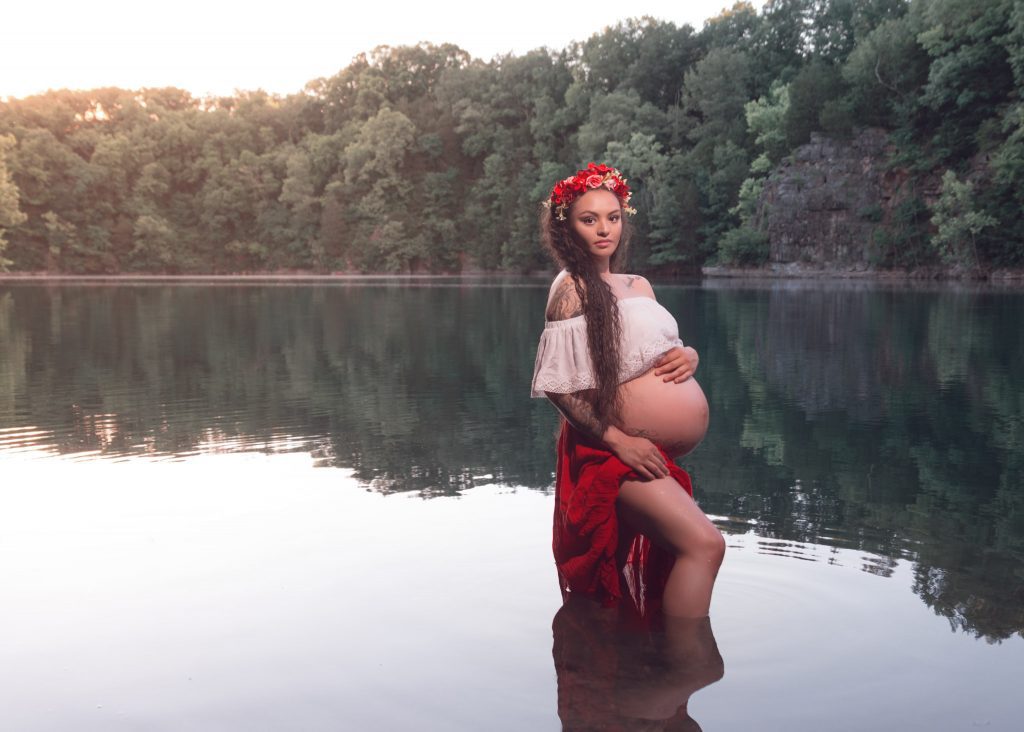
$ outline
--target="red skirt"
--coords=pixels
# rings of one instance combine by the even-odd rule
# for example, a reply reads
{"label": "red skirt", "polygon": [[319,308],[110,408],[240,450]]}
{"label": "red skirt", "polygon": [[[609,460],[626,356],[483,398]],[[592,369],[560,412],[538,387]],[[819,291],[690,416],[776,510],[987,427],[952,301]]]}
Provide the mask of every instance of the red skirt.
{"label": "red skirt", "polygon": [[[674,563],[672,554],[653,544],[644,534],[636,534],[626,551],[619,552],[619,527],[615,501],[623,480],[644,480],[599,443],[592,442],[563,420],[557,451],[553,540],[553,551],[563,598],[569,593],[586,595],[608,606],[617,605],[622,598],[624,585],[637,610],[644,616],[659,607],[665,583]],[[691,497],[693,491],[689,475],[675,464],[662,449],[672,477]]]}

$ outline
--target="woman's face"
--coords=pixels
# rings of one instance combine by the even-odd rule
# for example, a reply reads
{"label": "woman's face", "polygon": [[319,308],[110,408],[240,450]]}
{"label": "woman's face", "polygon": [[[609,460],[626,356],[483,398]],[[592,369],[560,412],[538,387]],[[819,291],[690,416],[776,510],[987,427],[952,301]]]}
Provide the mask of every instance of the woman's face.
{"label": "woman's face", "polygon": [[594,258],[607,263],[618,248],[622,231],[622,213],[620,201],[616,195],[607,189],[593,189],[584,194],[573,203],[569,211],[570,226],[577,240],[588,252]]}

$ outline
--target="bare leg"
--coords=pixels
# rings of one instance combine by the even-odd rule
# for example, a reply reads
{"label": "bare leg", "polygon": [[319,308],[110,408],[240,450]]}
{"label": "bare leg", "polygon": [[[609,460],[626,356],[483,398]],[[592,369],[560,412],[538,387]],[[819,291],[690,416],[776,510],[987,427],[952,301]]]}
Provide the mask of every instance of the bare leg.
{"label": "bare leg", "polygon": [[617,500],[619,519],[631,528],[644,534],[654,542],[674,555],[676,560],[666,583],[663,600],[663,608],[666,615],[687,618],[699,618],[708,616],[713,585],[724,556],[725,542],[721,534],[680,485],[672,477],[648,481],[626,481],[622,483]]}

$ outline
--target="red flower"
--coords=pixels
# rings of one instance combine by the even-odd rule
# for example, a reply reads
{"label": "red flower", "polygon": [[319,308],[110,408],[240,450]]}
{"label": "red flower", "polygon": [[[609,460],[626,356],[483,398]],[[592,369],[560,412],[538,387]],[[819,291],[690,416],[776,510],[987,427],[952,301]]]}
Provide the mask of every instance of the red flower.
{"label": "red flower", "polygon": [[619,198],[625,211],[631,214],[636,212],[627,205],[631,194],[628,186],[619,171],[606,165],[590,162],[585,169],[579,170],[573,175],[555,184],[546,205],[555,209],[559,219],[565,220],[565,210],[574,200],[588,191],[602,186],[611,191]]}

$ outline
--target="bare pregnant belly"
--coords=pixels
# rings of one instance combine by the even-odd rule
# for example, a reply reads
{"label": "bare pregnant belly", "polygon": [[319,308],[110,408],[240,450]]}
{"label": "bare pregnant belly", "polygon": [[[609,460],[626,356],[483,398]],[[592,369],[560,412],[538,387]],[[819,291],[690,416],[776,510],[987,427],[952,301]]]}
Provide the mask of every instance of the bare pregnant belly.
{"label": "bare pregnant belly", "polygon": [[709,418],[709,408],[705,395],[696,380],[692,377],[679,384],[663,382],[663,376],[654,376],[653,369],[644,374],[619,386],[622,399],[622,428],[629,433],[647,437],[661,446],[673,457],[679,457],[692,451],[702,440],[707,430]]}

